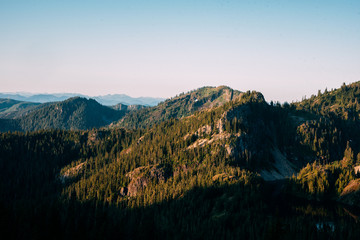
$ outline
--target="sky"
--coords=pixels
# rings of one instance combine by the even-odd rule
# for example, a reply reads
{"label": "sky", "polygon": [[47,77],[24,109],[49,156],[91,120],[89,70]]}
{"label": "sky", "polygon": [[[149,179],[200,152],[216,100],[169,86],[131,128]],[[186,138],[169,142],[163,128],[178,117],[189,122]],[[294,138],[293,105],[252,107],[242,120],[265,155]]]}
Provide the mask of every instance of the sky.
{"label": "sky", "polygon": [[225,85],[241,91],[254,90],[262,92],[267,100],[291,102],[325,89],[339,88],[343,82],[350,83],[360,80],[360,0],[236,0],[181,0],[176,1],[104,0],[98,1],[86,0],[0,0],[0,92],[22,92],[45,93],[75,92],[92,96],[108,94],[125,94],[135,97],[146,96],[166,98],[204,86],[214,86]]}

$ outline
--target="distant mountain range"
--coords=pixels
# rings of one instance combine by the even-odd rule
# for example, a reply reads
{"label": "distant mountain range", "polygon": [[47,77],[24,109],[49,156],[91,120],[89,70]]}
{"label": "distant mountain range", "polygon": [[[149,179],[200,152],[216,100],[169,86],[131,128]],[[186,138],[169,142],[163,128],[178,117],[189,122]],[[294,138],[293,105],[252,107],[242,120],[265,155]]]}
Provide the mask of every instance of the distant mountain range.
{"label": "distant mountain range", "polygon": [[92,98],[99,102],[100,104],[110,106],[115,105],[121,103],[127,105],[135,105],[154,106],[166,99],[160,98],[144,97],[134,98],[124,94],[111,94],[99,96],[89,96],[76,93],[69,93],[47,94],[42,94],[20,93],[0,93],[0,98],[7,99],[11,99],[21,101],[42,103],[63,101],[69,98],[74,97]]}

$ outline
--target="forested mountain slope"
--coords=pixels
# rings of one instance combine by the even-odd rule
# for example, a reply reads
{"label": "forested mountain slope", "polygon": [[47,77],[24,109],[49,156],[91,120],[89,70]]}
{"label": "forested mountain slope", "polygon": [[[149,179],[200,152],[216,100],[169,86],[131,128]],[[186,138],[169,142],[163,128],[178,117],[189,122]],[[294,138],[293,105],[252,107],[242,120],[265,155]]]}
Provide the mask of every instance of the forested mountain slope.
{"label": "forested mountain slope", "polygon": [[360,107],[359,103],[360,99],[360,82],[347,85],[343,84],[341,88],[330,91],[325,90],[324,93],[319,92],[317,96],[314,95],[309,99],[304,100],[300,102],[294,103],[289,107],[294,115],[294,119],[301,122],[298,131],[303,138],[303,142],[310,146],[310,149],[315,152],[318,158],[328,161],[339,160],[342,156],[345,149],[348,145],[355,151],[355,159],[360,147]]}
{"label": "forested mountain slope", "polygon": [[49,129],[90,129],[105,126],[121,118],[125,114],[126,110],[120,111],[102,105],[92,99],[87,99],[79,97],[74,97],[62,102],[48,103],[43,104],[23,110],[18,110],[13,113],[16,119],[2,119],[0,129],[2,131],[29,131]]}
{"label": "forested mountain slope", "polygon": [[[173,195],[171,187],[178,175],[195,173],[200,174],[204,179],[221,178],[229,178],[231,172],[245,169],[257,172],[263,170],[278,171],[275,166],[274,150],[279,148],[276,142],[289,142],[286,138],[295,138],[295,128],[292,134],[283,135],[282,132],[289,131],[283,123],[288,119],[281,109],[269,106],[265,101],[261,93],[255,92],[245,92],[240,97],[221,106],[197,112],[189,117],[168,120],[154,126],[144,132],[143,136],[118,155],[109,158],[114,162],[107,164],[104,169],[93,175],[87,172],[89,178],[81,178],[80,182],[76,182],[67,189],[69,195],[74,194],[82,199],[100,197],[99,201],[104,201],[108,198],[119,201],[126,199],[121,196],[120,190],[123,189],[122,194],[131,196],[142,195],[146,186],[159,187],[158,181],[162,180],[168,190],[167,194]],[[92,162],[86,161],[81,166],[85,169],[91,169]],[[97,184],[111,181],[113,189],[106,190],[107,185]],[[286,161],[295,168],[304,163],[293,163]],[[97,195],[95,191],[103,191],[110,195]]]}
{"label": "forested mountain slope", "polygon": [[183,94],[160,103],[156,107],[142,109],[139,111],[128,114],[113,126],[129,128],[146,128],[166,120],[188,116],[199,110],[211,108],[222,105],[238,97],[242,92],[223,86],[218,87],[205,87]]}
{"label": "forested mountain slope", "polygon": [[0,118],[4,118],[9,119],[18,118],[24,115],[33,110],[37,107],[39,107],[40,103],[26,102],[19,101],[10,99],[0,99]]}
{"label": "forested mountain slope", "polygon": [[343,120],[358,121],[360,120],[360,82],[356,82],[348,85],[343,84],[341,88],[330,91],[326,89],[323,93],[319,90],[318,94],[314,95],[310,98],[294,104],[298,110],[302,110],[313,113],[318,114],[323,116],[336,117],[343,119]]}
{"label": "forested mountain slope", "polygon": [[100,104],[94,100],[77,97],[71,98],[62,102],[55,103],[32,112],[25,116],[19,119],[19,124],[24,131],[31,131],[43,129],[88,129],[95,128],[107,125],[123,116],[123,112],[114,110]]}
{"label": "forested mountain slope", "polygon": [[[9,233],[16,239],[26,239],[53,238],[58,239],[81,238],[108,239],[263,239],[355,239],[360,237],[357,207],[360,203],[356,200],[360,189],[359,179],[354,170],[360,155],[356,136],[360,134],[356,126],[357,120],[315,111],[306,107],[306,102],[280,105],[268,104],[260,92],[238,92],[231,97],[231,88],[222,87],[199,89],[161,104],[156,108],[144,108],[138,124],[128,123],[136,129],[128,129],[115,127],[78,131],[51,130],[22,133],[0,133],[0,218],[4,234]],[[330,208],[321,201],[340,201],[353,205],[355,209],[332,202]],[[84,99],[69,99],[81,110]],[[66,112],[65,105],[61,104],[51,110]],[[145,117],[145,109],[155,123],[146,125],[150,118]],[[169,114],[163,116],[154,114],[162,109]],[[335,89],[334,96],[347,93]],[[351,84],[346,90],[352,91]],[[202,104],[196,105],[202,99]]]}

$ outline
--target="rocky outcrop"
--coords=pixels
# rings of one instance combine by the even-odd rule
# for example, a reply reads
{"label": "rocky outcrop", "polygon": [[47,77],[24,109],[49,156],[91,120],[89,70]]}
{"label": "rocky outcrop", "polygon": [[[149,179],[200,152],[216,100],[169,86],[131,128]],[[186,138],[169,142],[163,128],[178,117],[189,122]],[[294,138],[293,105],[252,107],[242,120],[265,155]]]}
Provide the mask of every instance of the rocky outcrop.
{"label": "rocky outcrop", "polygon": [[344,189],[340,196],[340,201],[349,205],[355,206],[360,206],[360,179],[356,179],[351,181],[350,182]]}
{"label": "rocky outcrop", "polygon": [[210,125],[206,125],[201,127],[196,131],[195,135],[196,134],[198,136],[208,135],[212,133],[212,127]]}
{"label": "rocky outcrop", "polygon": [[[204,138],[196,140],[194,143],[189,146],[188,145],[188,149],[196,148],[198,147],[202,147],[208,144],[218,143],[219,141],[229,139],[231,136],[231,134],[227,133],[223,133],[221,134],[215,134],[210,137],[210,139],[208,138]],[[230,149],[226,151],[233,151]]]}
{"label": "rocky outcrop", "polygon": [[260,171],[260,174],[265,181],[270,181],[283,179],[288,178],[295,174],[296,174],[295,167],[290,161],[286,159],[286,157],[282,154],[278,148],[276,148],[272,151],[272,155],[275,161],[273,165],[272,164],[273,168],[269,170],[264,169]]}
{"label": "rocky outcrop", "polygon": [[133,197],[137,195],[145,189],[149,184],[154,183],[164,182],[171,176],[172,172],[170,166],[162,164],[156,164],[158,165],[153,165],[140,167],[133,170],[133,171],[126,174],[127,177],[130,178],[130,182],[127,188],[123,188],[120,193],[121,195],[126,196]]}
{"label": "rocky outcrop", "polygon": [[214,175],[212,178],[213,182],[224,182],[234,180],[236,179],[236,177],[228,174],[226,173],[219,173],[221,174]]}
{"label": "rocky outcrop", "polygon": [[356,166],[355,165],[354,170],[355,175],[360,175],[360,166]]}
{"label": "rocky outcrop", "polygon": [[79,164],[73,167],[72,167],[61,173],[60,174],[59,178],[60,180],[63,184],[68,180],[69,180],[73,179],[77,177],[83,172],[86,162],[83,162]]}

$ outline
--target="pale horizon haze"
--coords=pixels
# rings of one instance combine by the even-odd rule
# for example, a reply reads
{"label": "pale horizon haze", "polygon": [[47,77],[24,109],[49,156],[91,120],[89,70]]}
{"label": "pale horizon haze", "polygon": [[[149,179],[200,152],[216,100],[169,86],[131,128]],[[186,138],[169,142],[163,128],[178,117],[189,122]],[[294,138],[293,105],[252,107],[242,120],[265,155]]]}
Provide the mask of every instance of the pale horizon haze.
{"label": "pale horizon haze", "polygon": [[360,80],[360,0],[268,1],[247,0],[241,1],[226,0],[208,1],[203,0],[165,1],[100,1],[0,0],[0,92],[66,93],[77,93],[93,96],[112,94],[124,94],[134,97],[142,96],[168,98],[204,86],[216,86],[225,85],[240,91],[255,90],[263,93],[267,101],[291,102],[325,89],[339,88],[343,82],[350,83]]}

